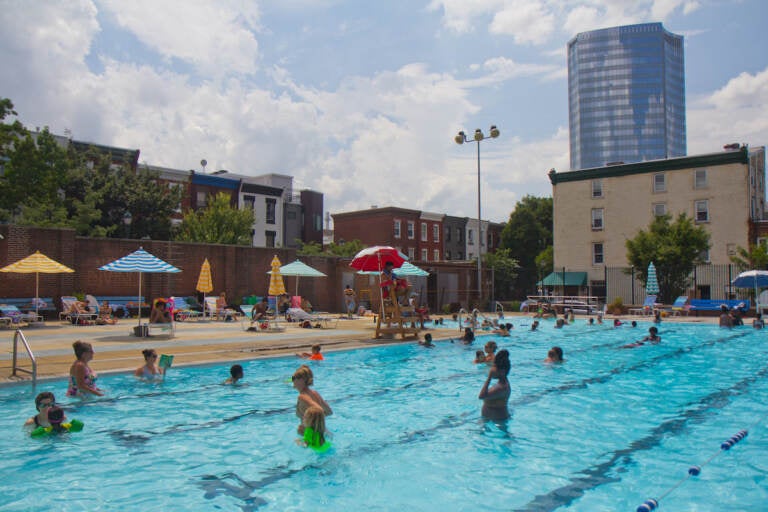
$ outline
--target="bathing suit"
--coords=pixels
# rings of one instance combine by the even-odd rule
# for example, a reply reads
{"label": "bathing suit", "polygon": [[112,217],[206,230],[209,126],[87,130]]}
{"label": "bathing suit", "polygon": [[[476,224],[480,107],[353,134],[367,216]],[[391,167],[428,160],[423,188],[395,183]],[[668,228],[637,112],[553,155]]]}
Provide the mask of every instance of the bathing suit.
{"label": "bathing suit", "polygon": [[147,367],[146,365],[142,367],[142,378],[151,380],[162,376],[162,374],[160,373],[151,373]]}
{"label": "bathing suit", "polygon": [[327,440],[320,444],[322,438],[319,433],[315,432],[312,427],[305,427],[303,439],[307,446],[320,453],[327,451],[331,445]]}
{"label": "bathing suit", "polygon": [[[77,386],[76,377],[71,374],[69,386],[65,395],[71,397],[77,396],[81,393]],[[84,379],[85,383],[91,388],[95,387],[95,383],[97,379],[92,370],[86,365],[86,373]]]}
{"label": "bathing suit", "polygon": [[324,358],[322,354],[318,353],[317,354],[313,354],[308,358],[311,360],[324,360]]}

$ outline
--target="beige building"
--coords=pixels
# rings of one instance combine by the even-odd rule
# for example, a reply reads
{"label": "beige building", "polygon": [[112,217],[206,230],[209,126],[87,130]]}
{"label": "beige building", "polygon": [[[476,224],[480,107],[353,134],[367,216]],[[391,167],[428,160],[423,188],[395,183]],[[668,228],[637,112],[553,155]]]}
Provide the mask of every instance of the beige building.
{"label": "beige building", "polygon": [[670,214],[674,217],[684,212],[698,224],[706,227],[711,236],[711,248],[705,256],[706,261],[715,264],[727,264],[738,246],[746,247],[757,240],[760,222],[765,216],[765,148],[749,149],[744,145],[738,149],[716,153],[629,164],[623,164],[559,173],[552,169],[549,174],[553,189],[554,268],[587,272],[590,284],[603,284],[606,267],[628,267],[626,240],[635,237],[639,230],[648,228],[655,215]]}

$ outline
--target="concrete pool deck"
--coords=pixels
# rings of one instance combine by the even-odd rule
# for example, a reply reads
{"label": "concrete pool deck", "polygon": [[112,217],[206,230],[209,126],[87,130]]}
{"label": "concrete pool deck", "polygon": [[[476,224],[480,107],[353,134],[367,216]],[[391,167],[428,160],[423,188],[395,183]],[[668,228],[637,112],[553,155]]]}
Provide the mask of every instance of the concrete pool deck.
{"label": "concrete pool deck", "polygon": [[[217,321],[203,322],[189,321],[176,323],[175,337],[155,336],[148,338],[136,338],[131,333],[138,320],[122,320],[119,324],[110,326],[78,326],[52,321],[40,326],[22,328],[23,333],[37,360],[37,375],[39,380],[66,377],[74,360],[72,343],[77,340],[89,342],[94,346],[95,356],[90,365],[96,372],[129,372],[143,364],[142,349],[153,348],[159,353],[174,355],[174,366],[213,363],[225,363],[262,357],[283,356],[308,351],[312,344],[322,344],[324,352],[405,342],[414,343],[413,339],[403,341],[398,337],[373,339],[375,325],[371,316],[353,319],[341,318],[334,329],[303,329],[293,323],[280,322],[286,328],[284,332],[247,332],[240,322],[225,322]],[[1,331],[6,349],[0,355],[0,384],[31,380],[30,374],[22,372],[11,378],[13,341],[16,330],[6,329]],[[436,328],[430,323],[420,336],[429,331],[435,340],[460,337],[456,328]],[[664,322],[677,322],[718,323],[717,317],[673,317]],[[31,370],[31,362],[23,347],[19,345],[19,367]],[[508,319],[514,324],[524,319],[530,321],[532,317],[519,314],[507,314]],[[623,316],[622,321],[638,320],[648,322],[650,317]],[[610,325],[615,317],[605,318],[604,323]]]}

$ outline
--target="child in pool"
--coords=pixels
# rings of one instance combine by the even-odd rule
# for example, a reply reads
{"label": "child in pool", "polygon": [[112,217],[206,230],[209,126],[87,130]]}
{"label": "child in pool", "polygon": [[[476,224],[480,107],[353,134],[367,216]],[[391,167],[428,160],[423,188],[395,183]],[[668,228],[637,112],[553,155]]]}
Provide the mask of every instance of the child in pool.
{"label": "child in pool", "polygon": [[486,361],[486,356],[483,350],[477,350],[475,360],[472,362],[475,364],[485,363]]}
{"label": "child in pool", "polygon": [[315,360],[325,360],[321,352],[321,345],[317,344],[313,344],[311,348],[311,353],[304,352],[302,353],[297,353],[297,357],[298,356],[304,359]]}
{"label": "child in pool", "polygon": [[237,364],[231,366],[230,371],[230,377],[224,381],[224,384],[236,384],[242,379],[244,375],[244,371],[241,365]]}
{"label": "child in pool", "polygon": [[298,428],[298,433],[303,436],[301,442],[303,446],[312,448],[316,450],[325,450],[331,445],[326,440],[325,414],[322,408],[318,406],[310,406],[305,412],[301,424]]}

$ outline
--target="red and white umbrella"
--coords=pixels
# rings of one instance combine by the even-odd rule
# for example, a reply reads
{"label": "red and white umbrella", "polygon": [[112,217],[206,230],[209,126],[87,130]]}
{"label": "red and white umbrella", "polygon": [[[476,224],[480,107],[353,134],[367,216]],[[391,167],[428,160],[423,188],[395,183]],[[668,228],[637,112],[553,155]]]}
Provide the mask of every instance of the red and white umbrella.
{"label": "red and white umbrella", "polygon": [[395,248],[388,246],[372,246],[364,249],[358,252],[350,263],[350,267],[363,271],[376,271],[381,272],[387,263],[391,262],[394,268],[400,268],[402,264],[408,260],[407,256]]}

